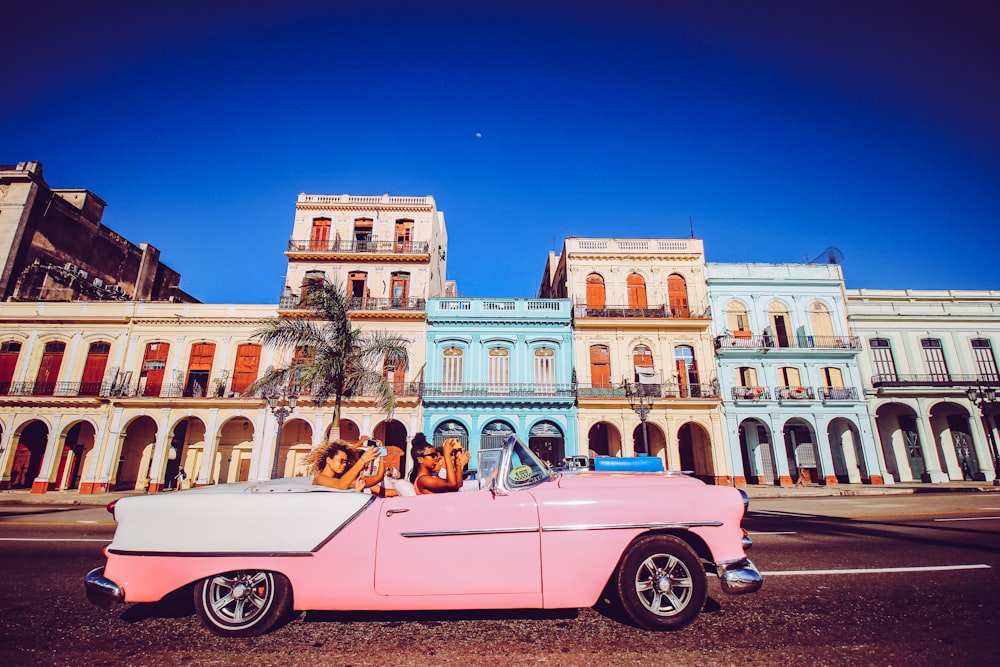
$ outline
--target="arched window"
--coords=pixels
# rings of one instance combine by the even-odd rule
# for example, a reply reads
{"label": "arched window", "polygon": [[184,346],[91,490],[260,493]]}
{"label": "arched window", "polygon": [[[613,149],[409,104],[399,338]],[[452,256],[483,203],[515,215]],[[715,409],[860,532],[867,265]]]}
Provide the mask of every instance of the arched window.
{"label": "arched window", "polygon": [[191,397],[205,397],[207,391],[216,347],[214,343],[207,342],[193,343],[189,362],[186,381],[183,395]]}
{"label": "arched window", "polygon": [[110,342],[96,342],[90,344],[81,380],[81,386],[79,394],[83,396],[95,396],[99,395],[110,351]]}
{"label": "arched window", "polygon": [[496,394],[505,395],[509,393],[510,370],[510,352],[506,348],[493,348],[488,351],[488,390],[490,394]]}
{"label": "arched window", "polygon": [[165,363],[168,356],[170,345],[164,342],[155,342],[147,344],[140,372],[140,384],[142,396],[149,397],[156,397],[160,395],[165,369]]}
{"label": "arched window", "polygon": [[448,421],[435,426],[432,436],[432,444],[436,447],[440,447],[446,439],[453,438],[459,440],[468,451],[468,444],[469,438],[468,431],[463,424],[455,421]]}
{"label": "arched window", "polygon": [[414,221],[411,219],[400,219],[395,222],[394,238],[395,242],[395,252],[407,253],[412,252],[413,229]]}
{"label": "arched window", "polygon": [[835,337],[831,315],[827,306],[823,302],[815,301],[810,304],[809,312],[813,338],[815,347],[834,347],[835,343]]}
{"label": "arched window", "polygon": [[728,303],[726,308],[727,326],[728,330],[734,334],[737,338],[749,338],[751,333],[746,306],[741,301],[733,300]]}
{"label": "arched window", "polygon": [[932,380],[939,381],[949,381],[950,377],[942,346],[941,339],[935,339],[927,338],[921,340],[921,345],[923,349],[926,365]]}
{"label": "arched window", "polygon": [[348,277],[348,290],[349,308],[352,310],[364,310],[365,308],[368,295],[367,284],[367,272],[361,271],[351,271]]}
{"label": "arched window", "polygon": [[801,377],[799,369],[795,367],[782,367],[778,369],[779,378],[782,383],[782,386],[791,390],[795,390],[801,387]]}
{"label": "arched window", "polygon": [[410,272],[399,271],[391,274],[390,293],[391,302],[394,309],[408,306],[410,279]]}
{"label": "arched window", "polygon": [[873,366],[875,374],[872,381],[875,382],[896,380],[896,372],[892,350],[889,340],[884,338],[873,338],[868,341],[871,348]]}
{"label": "arched window", "polygon": [[668,278],[667,284],[668,290],[668,303],[672,317],[683,318],[690,318],[690,311],[685,277],[678,274],[671,274]]}
{"label": "arched window", "polygon": [[52,395],[55,391],[61,365],[65,349],[65,342],[53,341],[45,344],[43,354],[36,377],[34,389],[34,395]]}
{"label": "arched window", "polygon": [[775,345],[779,347],[790,347],[790,339],[789,335],[791,327],[787,307],[779,301],[775,301],[770,304],[768,309],[771,328],[771,334],[770,338],[766,339],[766,344]]}
{"label": "arched window", "polygon": [[10,389],[22,345],[20,342],[12,340],[4,342],[0,347],[0,394],[8,394]]}
{"label": "arched window", "polygon": [[603,278],[600,274],[592,273],[586,277],[586,305],[587,309],[593,309],[597,310],[604,309],[606,305],[605,283]]}
{"label": "arched window", "polygon": [[631,309],[647,309],[646,287],[645,282],[641,275],[632,272],[627,278],[628,307]]}
{"label": "arched window", "polygon": [[514,430],[508,423],[498,420],[489,423],[483,428],[480,438],[480,449],[497,449],[501,448],[508,437],[514,434]]}
{"label": "arched window", "polygon": [[677,373],[678,388],[680,397],[701,397],[701,392],[699,375],[696,361],[694,355],[693,348],[689,346],[679,346],[675,348],[675,361]]}
{"label": "arched window", "polygon": [[758,379],[757,370],[752,367],[740,367],[736,369],[736,379],[739,386],[746,388],[753,388],[758,386]]}
{"label": "arched window", "polygon": [[971,345],[975,356],[977,369],[980,380],[984,380],[996,382],[1000,378],[990,340],[983,338],[977,338],[971,340]]}
{"label": "arched window", "polygon": [[535,394],[550,394],[554,392],[556,383],[555,354],[553,350],[549,348],[539,348],[534,351],[534,370]]}
{"label": "arched window", "polygon": [[353,231],[355,246],[355,250],[363,252],[368,250],[373,234],[373,220],[370,218],[358,218],[354,220],[354,227]]}
{"label": "arched window", "polygon": [[318,270],[311,270],[306,272],[302,281],[300,302],[303,307],[310,307],[309,296],[312,291],[321,288],[324,284],[326,280],[326,276],[325,272]]}
{"label": "arched window", "polygon": [[590,348],[590,366],[592,387],[597,388],[611,388],[610,363],[610,356],[608,347],[604,345],[592,345]]}

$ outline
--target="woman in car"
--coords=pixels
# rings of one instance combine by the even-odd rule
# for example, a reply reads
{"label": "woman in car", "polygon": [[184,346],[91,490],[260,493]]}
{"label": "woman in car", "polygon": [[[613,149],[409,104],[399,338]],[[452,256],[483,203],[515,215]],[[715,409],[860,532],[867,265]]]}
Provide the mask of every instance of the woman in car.
{"label": "woman in car", "polygon": [[[463,472],[470,459],[469,453],[464,451],[462,445],[458,440],[451,438],[444,441],[442,445],[443,453],[437,452],[433,446],[428,443],[412,450],[416,473],[413,484],[417,495],[451,492],[460,490],[463,483]],[[447,473],[447,477],[443,479],[436,474],[442,462]],[[457,456],[455,450],[462,450]]]}
{"label": "woman in car", "polygon": [[361,492],[365,487],[366,479],[362,474],[367,464],[379,457],[378,448],[372,447],[363,452],[353,463],[348,465],[352,458],[352,448],[350,444],[343,441],[334,441],[322,446],[310,453],[306,460],[311,465],[314,472],[313,484],[344,490],[351,488]]}

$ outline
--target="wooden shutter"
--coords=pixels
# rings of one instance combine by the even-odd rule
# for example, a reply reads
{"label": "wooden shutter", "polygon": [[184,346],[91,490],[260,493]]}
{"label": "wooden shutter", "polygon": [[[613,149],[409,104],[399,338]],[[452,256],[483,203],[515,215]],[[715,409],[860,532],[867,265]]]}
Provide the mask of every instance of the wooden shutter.
{"label": "wooden shutter", "polygon": [[256,380],[258,373],[261,349],[260,345],[250,343],[238,345],[231,391],[238,394],[242,394],[246,388]]}
{"label": "wooden shutter", "polygon": [[610,375],[610,355],[607,346],[599,345],[590,346],[590,355],[592,387],[611,388]]}

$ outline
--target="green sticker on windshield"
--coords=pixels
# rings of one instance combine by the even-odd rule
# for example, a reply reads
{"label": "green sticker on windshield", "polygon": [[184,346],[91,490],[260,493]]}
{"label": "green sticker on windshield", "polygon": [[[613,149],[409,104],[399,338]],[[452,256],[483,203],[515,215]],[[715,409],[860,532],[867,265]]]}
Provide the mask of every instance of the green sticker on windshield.
{"label": "green sticker on windshield", "polygon": [[533,474],[531,467],[527,465],[521,465],[511,470],[509,477],[512,482],[523,482],[529,480]]}

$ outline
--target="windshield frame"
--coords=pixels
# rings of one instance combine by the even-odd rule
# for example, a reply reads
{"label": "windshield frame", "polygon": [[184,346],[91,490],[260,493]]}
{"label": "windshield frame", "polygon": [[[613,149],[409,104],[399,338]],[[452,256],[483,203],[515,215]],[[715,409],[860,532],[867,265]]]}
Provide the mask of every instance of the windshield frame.
{"label": "windshield frame", "polygon": [[[532,488],[551,480],[554,476],[547,466],[525,445],[514,435],[510,435],[504,443],[500,461],[491,487],[494,491],[506,494],[512,491],[521,491]],[[511,474],[514,469],[513,462],[515,451],[517,452],[521,465],[530,468],[532,472],[531,476],[523,483],[511,483]]]}

